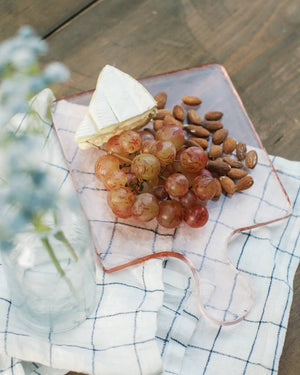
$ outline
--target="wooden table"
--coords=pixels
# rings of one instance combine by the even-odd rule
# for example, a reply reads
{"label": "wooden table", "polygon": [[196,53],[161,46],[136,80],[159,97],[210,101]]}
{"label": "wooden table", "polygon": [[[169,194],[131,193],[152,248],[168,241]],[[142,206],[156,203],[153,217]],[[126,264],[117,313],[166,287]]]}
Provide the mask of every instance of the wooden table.
{"label": "wooden table", "polygon": [[[71,69],[72,76],[69,82],[55,90],[56,97],[94,88],[99,71],[106,64],[114,65],[137,78],[199,65],[209,62],[218,62],[225,66],[268,152],[293,160],[300,160],[300,20],[300,3],[296,0],[217,0],[213,1],[205,0],[55,0],[48,1],[29,0],[0,0],[0,40],[4,39],[14,34],[18,26],[29,23],[47,40],[51,51],[46,59],[62,61]],[[300,325],[299,321],[300,301],[300,273],[298,269],[294,285],[294,297],[285,344],[279,367],[279,375],[300,375]]]}

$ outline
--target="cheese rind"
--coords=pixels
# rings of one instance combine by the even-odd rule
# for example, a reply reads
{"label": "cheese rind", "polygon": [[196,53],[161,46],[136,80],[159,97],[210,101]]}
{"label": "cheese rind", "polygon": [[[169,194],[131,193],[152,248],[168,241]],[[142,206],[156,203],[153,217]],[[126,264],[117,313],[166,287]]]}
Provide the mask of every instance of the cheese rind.
{"label": "cheese rind", "polygon": [[88,110],[83,120],[79,126],[76,132],[75,138],[79,145],[79,147],[84,149],[101,145],[114,135],[119,134],[125,130],[140,128],[145,125],[155,116],[157,109],[157,103],[148,91],[137,81],[129,75],[112,66],[106,65],[101,72],[98,78],[97,85],[89,105]]}

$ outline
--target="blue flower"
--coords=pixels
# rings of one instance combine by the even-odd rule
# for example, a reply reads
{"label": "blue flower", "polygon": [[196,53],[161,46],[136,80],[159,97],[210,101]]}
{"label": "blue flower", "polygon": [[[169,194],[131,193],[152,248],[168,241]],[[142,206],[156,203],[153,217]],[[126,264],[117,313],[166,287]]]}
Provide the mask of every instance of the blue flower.
{"label": "blue flower", "polygon": [[70,73],[68,69],[69,68],[66,68],[64,64],[57,62],[53,62],[55,63],[52,63],[47,66],[46,67],[43,72],[43,76],[45,80],[46,83],[49,84],[56,82],[63,82],[69,79],[70,77]]}
{"label": "blue flower", "polygon": [[35,34],[34,29],[29,25],[22,25],[18,31],[18,34],[21,38],[26,39],[34,36]]}
{"label": "blue flower", "polygon": [[15,37],[5,40],[0,46],[0,77],[3,81],[0,81],[0,126],[4,125],[13,115],[19,112],[24,112],[28,110],[27,102],[32,96],[50,84],[66,81],[70,76],[70,72],[63,64],[56,62],[50,64],[41,72],[38,60],[39,56],[47,51],[47,43],[39,37],[35,35],[34,30],[29,26],[22,26]]}
{"label": "blue flower", "polygon": [[28,47],[32,49],[31,50],[37,54],[41,55],[46,53],[48,49],[47,43],[43,40],[37,37],[33,38],[31,38],[27,43]]}
{"label": "blue flower", "polygon": [[25,45],[23,46],[15,49],[11,55],[10,57],[11,61],[12,64],[18,69],[23,70],[27,69],[36,62],[36,54],[32,50],[28,48]]}
{"label": "blue flower", "polygon": [[[34,30],[29,26],[23,26],[15,37],[9,39],[0,44],[0,158],[1,162],[0,179],[0,205],[1,209],[0,222],[0,250],[7,246],[15,234],[27,228],[30,222],[32,228],[37,218],[43,217],[58,210],[58,204],[60,200],[56,179],[48,170],[48,166],[43,161],[43,147],[45,140],[41,132],[46,131],[39,121],[33,110],[29,108],[28,101],[31,97],[51,83],[62,82],[68,79],[70,75],[69,70],[62,64],[57,62],[49,64],[42,72],[38,62],[38,57],[47,50],[46,42],[34,34]],[[27,126],[19,126],[19,115],[20,121],[24,118],[26,112],[28,117],[22,124],[31,123]],[[18,113],[13,121],[7,122],[11,117]],[[36,131],[37,123],[42,131]]]}
{"label": "blue flower", "polygon": [[46,85],[45,86],[45,81],[41,75],[34,75],[36,76],[32,76],[29,78],[28,87],[29,91],[33,93],[36,93],[42,90]]}

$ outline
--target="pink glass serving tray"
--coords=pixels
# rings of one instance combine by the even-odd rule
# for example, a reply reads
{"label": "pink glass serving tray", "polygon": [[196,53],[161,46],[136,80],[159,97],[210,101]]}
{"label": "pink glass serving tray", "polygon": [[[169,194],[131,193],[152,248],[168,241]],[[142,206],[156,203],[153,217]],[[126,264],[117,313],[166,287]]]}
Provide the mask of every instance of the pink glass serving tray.
{"label": "pink glass serving tray", "polygon": [[106,202],[107,191],[94,175],[94,166],[97,159],[103,152],[93,149],[83,151],[79,149],[74,139],[75,131],[87,110],[93,91],[85,92],[57,100],[53,113],[54,124],[76,190],[80,197],[83,209],[89,221],[95,246],[101,265],[106,272],[113,272],[152,258],[173,256],[183,260],[189,265],[195,277],[195,285],[199,298],[199,308],[205,316],[218,324],[233,324],[243,319],[250,310],[252,303],[252,295],[251,288],[245,276],[239,272],[231,262],[227,253],[227,247],[231,237],[235,233],[271,223],[288,217],[291,212],[289,200],[234,87],[224,67],[217,64],[210,64],[202,66],[143,79],[140,82],[154,95],[161,91],[169,93],[166,108],[172,109],[175,104],[182,104],[181,99],[184,95],[196,95],[202,99],[202,104],[195,108],[202,117],[208,111],[216,110],[224,113],[222,120],[224,127],[229,129],[229,135],[248,144],[248,149],[255,148],[259,157],[257,167],[250,172],[255,182],[251,189],[229,196],[222,195],[218,201],[208,201],[207,206],[209,213],[209,221],[203,228],[193,229],[183,222],[178,228],[170,230],[159,226],[155,219],[145,224],[131,219],[120,219],[114,216]]}

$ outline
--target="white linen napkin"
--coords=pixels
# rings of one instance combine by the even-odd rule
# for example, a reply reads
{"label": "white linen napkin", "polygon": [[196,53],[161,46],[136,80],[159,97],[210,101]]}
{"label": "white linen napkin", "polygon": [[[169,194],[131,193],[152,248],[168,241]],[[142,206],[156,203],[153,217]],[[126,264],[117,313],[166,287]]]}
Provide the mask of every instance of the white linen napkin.
{"label": "white linen napkin", "polygon": [[[15,364],[21,360],[35,362],[57,369],[78,371],[99,374],[110,374],[114,375],[127,373],[134,374],[146,373],[155,374],[161,371],[162,363],[155,339],[157,312],[162,303],[163,293],[161,260],[154,260],[115,275],[104,274],[101,268],[97,268],[97,300],[96,309],[84,323],[75,329],[66,333],[38,336],[18,320],[15,307],[11,302],[3,270],[3,266],[0,260],[0,355],[4,356],[4,363],[3,370],[15,372]],[[32,106],[36,113],[32,113],[25,117],[21,115],[14,118],[9,125],[16,127],[21,131],[36,121],[35,125],[46,126],[46,146],[41,142],[44,147],[41,151],[42,158],[49,166],[49,173],[54,173],[58,186],[68,191],[68,185],[72,186],[72,181],[61,152],[52,124],[49,110],[54,98],[50,90],[46,89],[32,100]],[[13,359],[12,365],[7,366],[7,356],[17,358],[17,362]],[[32,369],[36,373],[38,369]]]}
{"label": "white linen napkin", "polygon": [[[273,158],[273,163],[289,195],[294,213],[284,221],[236,235],[229,244],[229,255],[240,271],[248,277],[253,290],[254,300],[253,307],[245,320],[234,326],[218,327],[199,314],[190,270],[181,261],[173,259],[168,260],[154,259],[116,273],[106,274],[99,268],[97,274],[98,307],[88,320],[74,330],[60,334],[53,334],[43,338],[36,336],[17,321],[9,295],[0,263],[0,374],[61,374],[70,370],[98,375],[139,374],[218,374],[229,375],[276,374],[286,331],[293,291],[293,277],[300,259],[299,236],[299,197],[300,163],[287,161],[281,158]],[[54,97],[49,90],[45,90],[39,95],[41,106],[34,109],[40,112],[44,122],[49,125],[48,106]]]}
{"label": "white linen napkin", "polygon": [[286,160],[275,156],[273,163],[290,198],[293,212],[289,218],[281,222],[238,234],[229,245],[229,254],[240,271],[248,276],[253,291],[254,299],[253,306],[247,317],[239,324],[229,327],[217,327],[202,319],[201,319],[187,348],[181,371],[182,374],[195,374],[252,375],[272,375],[278,373],[278,366],[284,343],[293,295],[293,279],[299,263],[300,255],[300,243],[299,239],[300,221],[300,163]]}

